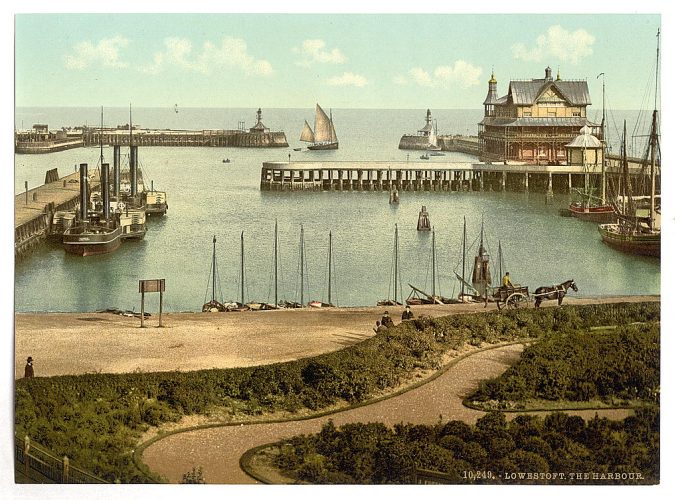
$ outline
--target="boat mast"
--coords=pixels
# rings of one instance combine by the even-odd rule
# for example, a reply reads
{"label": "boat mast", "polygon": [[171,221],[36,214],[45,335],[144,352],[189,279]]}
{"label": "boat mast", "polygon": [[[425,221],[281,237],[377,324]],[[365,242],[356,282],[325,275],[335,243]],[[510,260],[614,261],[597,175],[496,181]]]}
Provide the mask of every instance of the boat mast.
{"label": "boat mast", "polygon": [[301,285],[300,290],[300,301],[301,307],[304,307],[304,229],[301,223],[300,240],[300,281]]}
{"label": "boat mast", "polygon": [[501,243],[499,240],[498,249],[498,253],[499,273],[499,287],[502,283],[503,274],[502,263],[502,252]]}
{"label": "boat mast", "polygon": [[464,295],[465,289],[465,285],[464,281],[466,277],[465,278],[466,264],[465,260],[466,258],[466,219],[464,215],[463,238],[463,249],[462,268],[461,291],[461,295],[465,296]]}
{"label": "boat mast", "polygon": [[435,234],[434,227],[432,227],[432,295],[434,296],[436,295],[435,282],[435,271],[436,267],[435,258],[436,255],[435,250]]}
{"label": "boat mast", "polygon": [[274,253],[274,294],[275,298],[274,305],[276,308],[278,305],[278,222],[275,218],[275,230]]}
{"label": "boat mast", "polygon": [[213,239],[213,246],[212,269],[212,301],[214,302],[215,301],[216,279],[216,237],[214,234]]}
{"label": "boat mast", "polygon": [[397,297],[398,263],[398,226],[395,222],[395,229],[394,246],[395,250],[394,255],[395,255],[394,259],[394,302],[397,303]]}
{"label": "boat mast", "polygon": [[101,108],[100,135],[99,133],[100,145],[100,166],[103,165],[104,158],[103,155],[103,105]]}
{"label": "boat mast", "polygon": [[331,267],[332,261],[332,231],[329,231],[329,244],[328,267],[328,304],[332,304],[331,297],[331,271],[332,265]]}
{"label": "boat mast", "polygon": [[241,304],[245,304],[244,295],[244,286],[245,282],[244,277],[244,273],[245,269],[244,264],[244,233],[242,230],[241,235]]}
{"label": "boat mast", "polygon": [[602,114],[601,128],[602,146],[602,159],[601,182],[601,195],[602,203],[604,206],[607,202],[605,198],[606,198],[605,164],[606,153],[605,134],[605,73],[603,72],[598,75],[597,79],[602,75]]}
{"label": "boat mast", "polygon": [[655,209],[656,174],[656,151],[658,138],[657,135],[657,102],[658,80],[659,52],[659,44],[660,30],[657,30],[657,37],[656,61],[655,82],[655,94],[654,109],[652,121],[652,128],[650,140],[651,144],[651,188],[650,211],[650,229],[655,229],[657,217]]}

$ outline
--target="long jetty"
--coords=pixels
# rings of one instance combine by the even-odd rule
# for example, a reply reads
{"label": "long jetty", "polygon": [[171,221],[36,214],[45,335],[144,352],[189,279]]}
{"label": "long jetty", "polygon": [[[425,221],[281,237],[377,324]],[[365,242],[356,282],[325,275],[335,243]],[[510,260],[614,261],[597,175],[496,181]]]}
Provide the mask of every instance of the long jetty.
{"label": "long jetty", "polygon": [[[431,161],[327,161],[263,162],[260,184],[261,191],[390,191],[394,189],[401,191],[520,191],[569,193],[571,189],[599,185],[601,176],[598,166],[587,170],[578,165],[548,165]],[[610,168],[604,175],[619,177],[618,168]]]}
{"label": "long jetty", "polygon": [[[46,179],[46,184],[26,191],[15,196],[15,260],[19,260],[47,238],[52,218],[56,211],[73,209],[80,201],[80,186],[79,173],[77,172],[58,178]],[[98,186],[98,179],[94,179],[92,186],[95,190]]]}

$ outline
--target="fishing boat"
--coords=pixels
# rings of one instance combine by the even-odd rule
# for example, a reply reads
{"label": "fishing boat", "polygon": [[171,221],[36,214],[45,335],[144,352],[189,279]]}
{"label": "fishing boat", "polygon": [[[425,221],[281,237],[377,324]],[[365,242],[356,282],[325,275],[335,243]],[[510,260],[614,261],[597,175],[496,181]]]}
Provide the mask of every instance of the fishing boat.
{"label": "fishing boat", "polygon": [[429,160],[430,158],[430,154],[428,153],[426,153],[422,155],[421,154],[420,159],[425,160]]}
{"label": "fishing boat", "polygon": [[308,307],[321,308],[334,307],[332,300],[332,279],[333,257],[332,232],[329,232],[329,241],[327,261],[327,271],[328,275],[327,286],[327,301],[325,302],[317,300],[308,302]]}
{"label": "fishing boat", "polygon": [[422,290],[417,288],[409,283],[409,285],[412,290],[406,301],[407,305],[415,305],[436,304],[441,305],[454,302],[452,299],[446,298],[436,294],[436,288],[437,266],[436,253],[435,232],[433,227],[432,232],[432,247],[431,262],[432,266],[431,271],[431,277],[432,293],[430,294]]}
{"label": "fishing boat", "polygon": [[632,197],[625,143],[626,135],[624,122],[623,179],[624,195],[622,199],[626,206],[621,209],[617,209],[617,222],[598,225],[598,230],[604,243],[618,250],[628,253],[656,257],[660,258],[661,246],[661,230],[660,209],[657,205],[657,191],[660,191],[660,164],[656,163],[660,154],[658,136],[658,121],[657,98],[659,62],[659,31],[657,37],[655,94],[651,128],[645,160],[649,157],[650,174],[648,207],[644,216],[640,216],[637,211],[636,203]]}
{"label": "fishing boat", "polygon": [[417,228],[418,231],[430,231],[431,229],[429,215],[427,211],[425,206],[422,206],[418,219]]}
{"label": "fishing boat", "polygon": [[[397,296],[398,285],[400,279],[399,268],[399,242],[398,227],[395,223],[393,254],[393,255],[390,279],[389,281],[388,298],[377,302],[377,306],[389,306],[402,305]],[[401,290],[401,286],[399,286],[399,290]]]}
{"label": "fishing boat", "polygon": [[592,135],[587,125],[582,128],[579,136],[565,146],[572,156],[578,150],[581,155],[581,160],[585,168],[587,163],[586,158],[588,151],[595,151],[595,160],[597,164],[597,151],[601,150],[600,161],[601,165],[600,184],[600,192],[598,197],[593,197],[588,186],[586,186],[585,193],[581,193],[581,200],[570,203],[568,208],[570,216],[586,221],[604,223],[613,221],[615,217],[615,210],[613,205],[607,201],[606,188],[606,151],[605,128],[605,89],[604,72],[597,77],[603,76],[602,95],[603,103],[601,129],[601,141]]}
{"label": "fishing boat", "polygon": [[299,141],[311,143],[312,144],[306,147],[310,150],[331,150],[338,149],[338,141],[332,119],[332,112],[330,118],[318,104],[316,104],[315,126],[313,132],[306,119]]}
{"label": "fishing boat", "polygon": [[219,285],[216,255],[216,237],[214,234],[213,239],[213,248],[211,265],[210,276],[212,288],[211,300],[204,303],[202,307],[202,312],[222,312],[226,311],[225,305],[217,300],[216,296],[216,292]]}

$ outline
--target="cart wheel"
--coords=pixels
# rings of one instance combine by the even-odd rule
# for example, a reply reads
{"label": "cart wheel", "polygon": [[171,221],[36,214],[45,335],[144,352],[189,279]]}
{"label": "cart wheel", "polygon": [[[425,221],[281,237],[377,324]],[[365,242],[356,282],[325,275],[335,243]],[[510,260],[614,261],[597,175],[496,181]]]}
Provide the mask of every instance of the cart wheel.
{"label": "cart wheel", "polygon": [[522,307],[526,307],[528,304],[526,296],[520,293],[512,293],[506,300],[506,305],[510,308],[516,309]]}

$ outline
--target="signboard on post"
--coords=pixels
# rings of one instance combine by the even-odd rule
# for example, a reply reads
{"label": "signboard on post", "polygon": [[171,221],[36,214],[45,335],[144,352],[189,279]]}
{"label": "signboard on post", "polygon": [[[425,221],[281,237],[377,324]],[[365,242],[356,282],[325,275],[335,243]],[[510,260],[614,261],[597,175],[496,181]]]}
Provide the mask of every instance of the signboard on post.
{"label": "signboard on post", "polygon": [[160,293],[159,320],[158,327],[162,327],[162,315],[163,293],[165,290],[165,279],[154,279],[150,280],[139,280],[139,293],[141,293],[141,327],[144,328],[144,297],[145,293]]}

